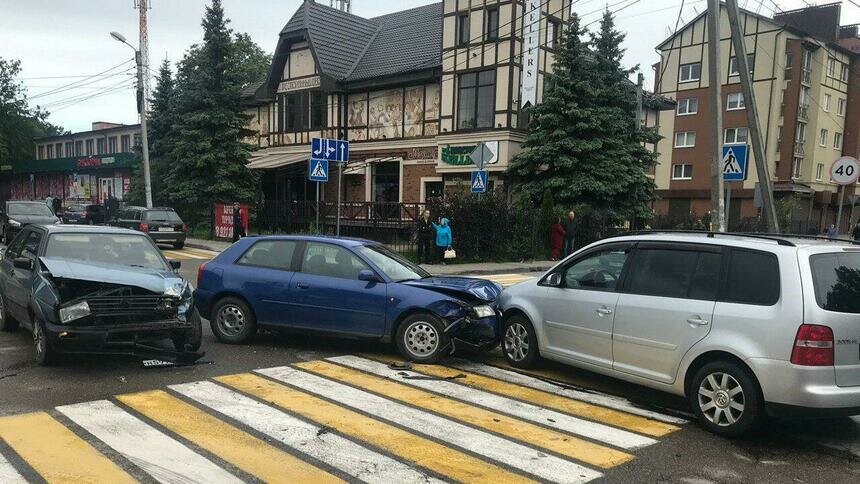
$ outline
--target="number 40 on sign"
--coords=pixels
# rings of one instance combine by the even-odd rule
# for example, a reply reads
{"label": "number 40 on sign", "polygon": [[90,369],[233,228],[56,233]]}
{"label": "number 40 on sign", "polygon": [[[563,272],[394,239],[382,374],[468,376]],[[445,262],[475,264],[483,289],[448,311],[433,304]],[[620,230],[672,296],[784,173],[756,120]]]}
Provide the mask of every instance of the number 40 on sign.
{"label": "number 40 on sign", "polygon": [[840,185],[849,185],[857,181],[860,174],[860,162],[855,158],[849,156],[845,156],[836,160],[831,167],[831,179],[836,183]]}

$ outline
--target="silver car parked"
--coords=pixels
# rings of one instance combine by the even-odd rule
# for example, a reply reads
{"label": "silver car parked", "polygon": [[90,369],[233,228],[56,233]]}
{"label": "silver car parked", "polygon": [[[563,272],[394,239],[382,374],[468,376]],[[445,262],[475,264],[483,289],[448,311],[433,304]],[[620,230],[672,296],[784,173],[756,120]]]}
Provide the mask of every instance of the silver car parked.
{"label": "silver car parked", "polygon": [[685,397],[703,425],[719,435],[738,436],[756,427],[765,415],[809,417],[860,415],[860,244],[812,238],[732,234],[655,232],[605,239],[580,250],[538,278],[508,288],[499,299],[503,314],[503,349],[508,362],[517,367],[530,367],[541,357]]}

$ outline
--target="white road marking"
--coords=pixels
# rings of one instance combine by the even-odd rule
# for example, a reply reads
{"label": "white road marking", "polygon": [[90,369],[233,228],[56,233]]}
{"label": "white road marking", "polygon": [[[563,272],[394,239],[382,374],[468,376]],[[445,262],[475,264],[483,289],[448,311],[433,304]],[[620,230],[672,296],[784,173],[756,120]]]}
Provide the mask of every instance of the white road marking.
{"label": "white road marking", "polygon": [[547,481],[573,483],[579,483],[602,477],[601,473],[583,466],[536,450],[492,434],[374,395],[364,391],[289,367],[278,367],[255,371],[261,374],[289,384],[310,393],[319,395],[349,407],[360,410],[376,418],[398,424],[418,432],[452,444],[529,473]]}
{"label": "white road marking", "polygon": [[169,258],[182,259],[198,259],[203,260],[210,259],[212,258],[178,251],[162,250],[163,254]]}
{"label": "white road marking", "polygon": [[623,398],[604,394],[588,392],[565,388],[539,379],[511,371],[487,365],[459,359],[451,359],[445,364],[459,369],[476,373],[515,384],[582,401],[673,424],[684,424],[689,422],[684,419],[637,407],[628,400]]}
{"label": "white road marking", "polygon": [[10,346],[0,347],[0,354],[6,353],[10,353],[23,350],[29,349],[32,347],[28,345],[19,345],[17,346]]}
{"label": "white road marking", "polygon": [[339,435],[331,433],[319,433],[320,427],[304,421],[211,382],[201,381],[187,384],[173,385],[169,388],[198,402],[218,412],[234,419],[291,447],[330,465],[366,482],[443,482],[427,476],[403,463],[364,447]]}
{"label": "white road marking", "polygon": [[625,449],[635,449],[654,444],[657,440],[634,433],[571,416],[532,404],[522,402],[480,390],[461,385],[453,381],[435,380],[410,380],[397,377],[400,371],[391,369],[385,364],[354,356],[328,357],[330,361],[391,379],[399,383],[413,386],[530,421],[545,425],[566,432],[579,435]]}
{"label": "white road marking", "polygon": [[184,445],[130,414],[108,400],[90,402],[58,407],[56,409],[125,457],[160,482],[169,483],[196,482],[240,483],[242,481]]}
{"label": "white road marking", "polygon": [[1,453],[0,456],[0,483],[7,484],[26,484],[27,482],[8,461]]}

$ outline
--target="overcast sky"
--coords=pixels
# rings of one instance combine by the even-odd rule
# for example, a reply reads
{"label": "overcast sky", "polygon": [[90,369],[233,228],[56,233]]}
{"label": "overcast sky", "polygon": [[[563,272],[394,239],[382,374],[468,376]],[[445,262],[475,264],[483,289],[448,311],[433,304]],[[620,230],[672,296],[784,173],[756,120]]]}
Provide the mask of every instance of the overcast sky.
{"label": "overcast sky", "polygon": [[[22,79],[34,104],[42,105],[51,112],[50,121],[73,131],[88,130],[92,121],[136,123],[136,112],[132,86],[134,69],[131,61],[107,73],[116,75],[81,82],[81,77],[36,79],[53,76],[88,76],[105,71],[133,58],[131,49],[111,39],[108,32],[115,30],[125,35],[133,45],[137,45],[138,23],[133,0],[0,0],[0,57],[22,60]],[[625,43],[627,65],[641,64],[649,86],[653,76],[649,66],[659,59],[653,50],[674,25],[682,0],[578,0],[574,7],[587,24],[599,18],[601,10],[608,5],[612,11],[630,5],[617,13],[619,28],[628,34]],[[152,6],[149,17],[150,63],[154,71],[165,57],[174,62],[181,58],[188,46],[202,40],[200,22],[207,0],[151,0]],[[278,33],[300,4],[302,0],[222,0],[233,31],[246,32],[269,53],[275,48]],[[436,0],[353,0],[353,14],[370,17],[431,3]],[[775,7],[772,0],[740,0],[740,6],[771,16]],[[687,0],[681,19],[690,20],[706,7],[706,0]],[[842,24],[860,23],[860,9],[844,1]],[[780,8],[786,10],[804,6],[805,0],[775,0]],[[62,88],[73,81],[80,81],[74,89]],[[103,94],[107,87],[117,90]],[[316,0],[327,5],[329,0]]]}

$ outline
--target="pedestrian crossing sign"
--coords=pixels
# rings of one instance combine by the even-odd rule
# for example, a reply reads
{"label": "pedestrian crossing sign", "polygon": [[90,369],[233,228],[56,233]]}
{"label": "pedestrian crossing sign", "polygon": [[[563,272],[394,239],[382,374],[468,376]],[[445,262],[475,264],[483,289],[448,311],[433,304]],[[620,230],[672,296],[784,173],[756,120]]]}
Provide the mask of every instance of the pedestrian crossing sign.
{"label": "pedestrian crossing sign", "polygon": [[308,177],[310,181],[321,182],[327,182],[328,180],[329,165],[328,160],[322,159],[311,159],[309,163],[309,173]]}
{"label": "pedestrian crossing sign", "polygon": [[487,191],[487,182],[488,172],[485,170],[477,170],[471,172],[471,193],[483,193]]}
{"label": "pedestrian crossing sign", "polygon": [[747,157],[748,149],[747,145],[724,145],[722,151],[722,167],[723,179],[726,181],[742,181],[746,179]]}

